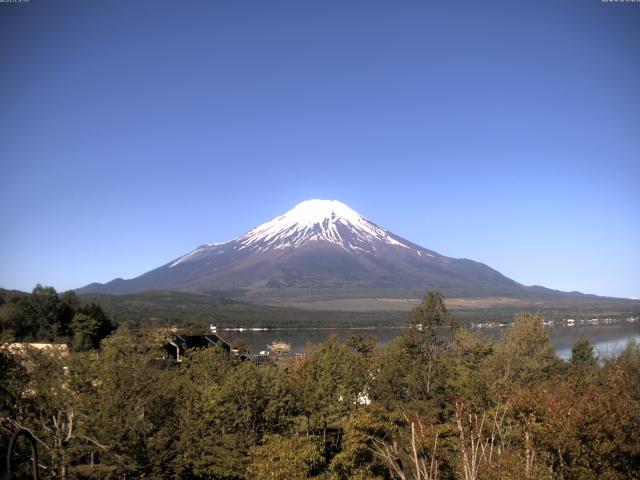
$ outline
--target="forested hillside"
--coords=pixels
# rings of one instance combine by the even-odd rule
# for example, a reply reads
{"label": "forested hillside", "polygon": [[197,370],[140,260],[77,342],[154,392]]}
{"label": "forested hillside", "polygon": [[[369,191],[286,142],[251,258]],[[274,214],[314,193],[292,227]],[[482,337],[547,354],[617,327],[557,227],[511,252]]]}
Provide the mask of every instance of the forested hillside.
{"label": "forested hillside", "polygon": [[353,337],[342,343],[334,337],[317,346],[311,354],[258,366],[214,349],[191,351],[180,365],[161,359],[168,330],[134,331],[124,327],[101,342],[99,352],[0,351],[1,376],[0,416],[3,446],[16,427],[28,428],[38,439],[43,475],[52,478],[89,478],[344,479],[640,479],[640,347],[633,342],[616,358],[597,359],[586,338],[575,344],[570,361],[558,360],[538,316],[522,314],[497,344],[459,327],[450,342],[438,337],[436,327],[451,320],[439,296],[431,294],[412,313],[413,327],[381,349],[371,337]]}
{"label": "forested hillside", "polygon": [[213,296],[180,292],[150,292],[133,295],[109,295],[93,294],[77,295],[73,292],[57,293],[54,288],[37,285],[31,293],[16,291],[0,290],[0,338],[4,341],[72,341],[72,319],[76,312],[88,312],[90,316],[96,317],[99,324],[100,333],[93,336],[98,340],[102,338],[118,325],[127,325],[133,328],[180,326],[201,330],[213,324],[219,327],[234,326],[253,327],[332,327],[405,325],[408,317],[408,312],[363,312],[308,310],[249,304]]}
{"label": "forested hillside", "polygon": [[19,342],[46,342],[67,343],[77,350],[84,350],[98,347],[100,341],[115,329],[115,325],[97,304],[90,302],[81,303],[71,290],[60,295],[53,288],[37,285],[30,294],[16,291],[0,290],[0,343]]}
{"label": "forested hillside", "polygon": [[407,324],[408,312],[356,312],[329,310],[307,310],[246,303],[221,297],[183,292],[157,291],[129,295],[80,294],[79,298],[82,302],[98,304],[113,318],[119,323],[144,326],[181,324],[192,322],[208,325],[212,323],[217,326],[302,327],[336,327],[390,325],[398,325]]}

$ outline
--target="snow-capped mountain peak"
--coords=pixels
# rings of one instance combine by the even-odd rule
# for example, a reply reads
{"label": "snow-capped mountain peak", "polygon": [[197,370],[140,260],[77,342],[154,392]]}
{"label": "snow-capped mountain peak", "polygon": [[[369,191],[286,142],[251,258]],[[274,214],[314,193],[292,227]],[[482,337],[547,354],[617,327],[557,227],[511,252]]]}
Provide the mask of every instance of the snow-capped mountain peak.
{"label": "snow-capped mountain peak", "polygon": [[378,242],[409,248],[391,236],[389,232],[369,221],[348,206],[336,200],[328,200],[312,199],[300,203],[284,214],[251,230],[236,239],[241,245],[239,249],[251,248],[256,245],[260,250],[279,249],[301,246],[311,241],[325,241],[339,246],[348,250],[361,250],[370,251]]}
{"label": "snow-capped mountain peak", "polygon": [[126,293],[149,290],[175,290],[207,293],[224,292],[236,296],[278,301],[296,298],[302,295],[306,298],[344,298],[345,294],[359,297],[392,298],[405,298],[409,295],[420,295],[429,290],[437,289],[447,294],[465,296],[469,291],[476,295],[507,296],[528,293],[524,287],[483,264],[469,260],[445,257],[408,241],[375,224],[341,202],[325,200],[306,200],[285,213],[227,242],[204,244],[177,259],[130,280],[116,280],[103,285],[89,285],[83,292]]}
{"label": "snow-capped mountain peak", "polygon": [[[271,220],[228,242],[203,245],[172,262],[168,268],[175,267],[186,262],[192,262],[208,256],[216,256],[230,250],[238,252],[254,252],[279,251],[291,248],[295,249],[313,243],[323,242],[336,246],[353,253],[364,253],[375,254],[377,246],[387,245],[409,249],[411,248],[388,231],[371,222],[345,204],[335,200],[312,199],[300,203],[282,215]],[[416,254],[421,255],[418,249]]]}

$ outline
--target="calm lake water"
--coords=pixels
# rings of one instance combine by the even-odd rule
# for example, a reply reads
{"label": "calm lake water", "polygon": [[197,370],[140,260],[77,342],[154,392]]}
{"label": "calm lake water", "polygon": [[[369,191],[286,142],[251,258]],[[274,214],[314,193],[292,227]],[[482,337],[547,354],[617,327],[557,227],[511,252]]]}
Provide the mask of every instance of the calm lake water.
{"label": "calm lake water", "polygon": [[[343,340],[353,335],[372,336],[376,337],[380,345],[385,345],[402,332],[404,328],[360,328],[338,329],[306,329],[300,328],[264,331],[227,331],[221,330],[217,333],[228,341],[242,340],[250,346],[252,353],[258,353],[263,350],[267,350],[267,345],[274,341],[283,341],[292,345],[292,352],[304,353],[313,350],[313,345],[321,342],[333,334]],[[551,341],[558,355],[562,358],[569,358],[571,354],[571,347],[582,334],[586,336],[601,357],[614,355],[624,349],[628,342],[633,339],[640,344],[640,321],[593,325],[585,323],[572,326],[558,325],[546,327],[549,333]],[[494,339],[499,339],[505,329],[510,327],[503,327],[479,328],[473,329],[481,332]]]}

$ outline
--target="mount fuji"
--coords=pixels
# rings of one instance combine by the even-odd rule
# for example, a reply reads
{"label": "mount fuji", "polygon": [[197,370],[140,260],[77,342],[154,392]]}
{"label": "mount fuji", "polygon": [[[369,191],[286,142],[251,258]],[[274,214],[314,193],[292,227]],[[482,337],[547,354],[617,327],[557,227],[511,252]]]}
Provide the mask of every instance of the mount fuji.
{"label": "mount fuji", "polygon": [[155,269],[129,280],[116,279],[105,284],[94,283],[79,289],[80,293],[128,294],[154,290],[170,290],[214,294],[265,302],[288,301],[301,298],[318,299],[369,297],[408,298],[422,296],[427,290],[437,290],[450,297],[517,297],[559,295],[582,295],[522,285],[484,264],[470,260],[449,258],[410,242],[377,225],[339,201],[321,200],[306,200],[285,213],[228,242],[201,245],[190,252]]}

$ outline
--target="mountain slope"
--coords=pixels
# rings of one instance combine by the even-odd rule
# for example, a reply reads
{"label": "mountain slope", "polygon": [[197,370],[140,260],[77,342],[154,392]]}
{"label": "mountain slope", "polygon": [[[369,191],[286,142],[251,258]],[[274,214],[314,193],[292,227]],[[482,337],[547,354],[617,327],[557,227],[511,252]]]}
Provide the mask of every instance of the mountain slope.
{"label": "mountain slope", "polygon": [[162,266],[130,280],[117,279],[105,284],[91,284],[79,289],[79,293],[127,294],[159,289],[218,294],[261,301],[268,301],[307,298],[312,299],[362,297],[416,297],[429,290],[437,290],[450,297],[476,297],[499,296],[515,297],[557,295],[561,293],[539,287],[525,287],[485,265],[471,260],[450,258],[412,243],[375,224],[340,202],[323,200],[310,200],[301,203],[288,212],[228,242],[204,245]]}

